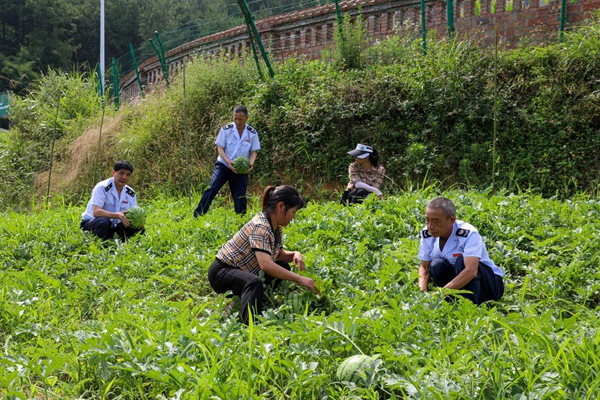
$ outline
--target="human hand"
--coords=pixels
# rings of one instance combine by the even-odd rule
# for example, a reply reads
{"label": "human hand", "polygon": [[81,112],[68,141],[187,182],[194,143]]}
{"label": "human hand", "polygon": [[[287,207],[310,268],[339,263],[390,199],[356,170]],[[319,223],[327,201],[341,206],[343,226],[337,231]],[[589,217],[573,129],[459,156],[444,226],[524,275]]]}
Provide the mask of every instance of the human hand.
{"label": "human hand", "polygon": [[304,271],[306,270],[305,261],[304,263],[303,257],[301,253],[297,251],[295,251],[293,255],[292,263],[293,261],[293,263],[299,270]]}
{"label": "human hand", "polygon": [[238,173],[234,166],[233,167],[233,162],[230,160],[227,161],[228,165],[233,172],[237,174]]}
{"label": "human hand", "polygon": [[117,212],[117,218],[122,222],[125,227],[129,227],[130,225],[130,223],[125,214],[128,212],[126,211],[124,212]]}
{"label": "human hand", "polygon": [[383,200],[384,198],[383,194],[381,194],[377,195],[377,196],[379,200]]}
{"label": "human hand", "polygon": [[320,292],[316,287],[316,285],[314,281],[310,278],[302,276],[299,276],[297,283],[309,289],[314,293],[316,294],[320,294]]}
{"label": "human hand", "polygon": [[419,277],[418,284],[419,288],[421,292],[427,292],[428,288],[429,278],[427,277]]}

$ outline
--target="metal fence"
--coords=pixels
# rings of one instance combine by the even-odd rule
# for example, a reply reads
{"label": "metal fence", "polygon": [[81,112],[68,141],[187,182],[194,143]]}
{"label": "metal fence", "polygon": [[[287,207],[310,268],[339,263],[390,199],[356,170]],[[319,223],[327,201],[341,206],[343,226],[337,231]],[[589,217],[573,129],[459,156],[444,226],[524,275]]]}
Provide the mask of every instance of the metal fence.
{"label": "metal fence", "polygon": [[8,92],[0,92],[0,118],[7,118],[9,114],[9,99]]}
{"label": "metal fence", "polygon": [[[165,32],[159,32],[160,38],[166,52],[188,42],[245,24],[245,21],[237,1],[228,5],[228,17],[224,19],[210,20],[199,20],[181,27],[177,29]],[[149,40],[140,47],[123,55],[116,60],[118,71],[120,76],[124,76],[135,70],[136,66],[151,58],[157,56],[157,54],[150,40],[155,38],[148,38]],[[254,19],[257,20],[272,16],[315,7],[323,5],[332,4],[332,0],[305,0],[292,5],[281,5],[269,8],[259,8],[252,11]],[[260,0],[247,1],[248,5],[253,8],[260,4]]]}
{"label": "metal fence", "polygon": [[[463,34],[479,36],[482,44],[491,44],[498,35],[503,45],[512,46],[557,39],[564,29],[566,20],[573,26],[584,19],[589,12],[600,7],[600,0],[534,0],[532,4],[527,0],[402,0],[398,1],[372,0],[306,0],[290,5],[280,5],[262,10],[259,6],[260,0],[245,1],[252,12],[252,19],[267,29],[254,35],[262,37],[268,52],[275,59],[282,60],[288,57],[319,57],[321,51],[332,42],[335,30],[340,18],[340,10],[355,16],[359,14],[363,15],[369,41],[380,40],[394,33],[397,27],[420,27],[422,32],[423,50],[426,51],[426,34],[431,29],[444,34],[459,31]],[[114,94],[117,104],[119,96],[118,89],[122,88],[125,99],[132,99],[145,93],[144,89],[164,80],[168,86],[168,72],[180,67],[185,56],[197,52],[225,51],[230,54],[241,54],[252,45],[245,28],[246,22],[242,10],[243,0],[228,5],[227,18],[195,22],[171,31],[158,33],[141,47],[124,55],[113,63]],[[142,72],[136,77],[132,72],[138,70]],[[338,20],[334,17],[337,10]]]}

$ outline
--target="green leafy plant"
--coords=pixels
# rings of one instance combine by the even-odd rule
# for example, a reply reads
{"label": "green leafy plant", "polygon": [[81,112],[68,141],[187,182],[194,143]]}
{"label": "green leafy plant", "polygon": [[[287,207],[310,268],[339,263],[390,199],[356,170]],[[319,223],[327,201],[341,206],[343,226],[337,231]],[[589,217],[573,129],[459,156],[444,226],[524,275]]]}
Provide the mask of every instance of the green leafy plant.
{"label": "green leafy plant", "polygon": [[[230,299],[212,292],[205,273],[220,248],[249,218],[217,205],[202,219],[192,218],[187,198],[160,197],[143,202],[148,214],[145,234],[127,242],[104,242],[78,229],[82,207],[55,202],[52,207],[31,213],[4,212],[0,221],[0,266],[0,339],[4,346],[0,359],[0,392],[4,397],[125,398],[343,398],[483,398],[544,397],[593,398],[599,394],[599,338],[597,332],[600,278],[596,272],[600,208],[597,199],[582,194],[568,200],[546,199],[535,193],[497,193],[454,190],[443,192],[438,185],[345,208],[336,202],[310,202],[284,230],[284,247],[303,251],[308,274],[322,291],[319,297],[288,281],[271,294],[264,313],[249,328],[239,323],[237,311],[226,312]],[[458,217],[475,225],[485,239],[491,257],[505,272],[505,293],[502,300],[477,307],[467,301],[447,302],[445,290],[420,293],[416,285],[419,232],[425,224],[423,213],[427,200],[441,194],[453,199],[458,207]],[[377,374],[365,374],[368,384],[341,381],[335,376],[341,362],[356,354],[378,355]],[[258,199],[251,199],[249,213],[260,212]]]}

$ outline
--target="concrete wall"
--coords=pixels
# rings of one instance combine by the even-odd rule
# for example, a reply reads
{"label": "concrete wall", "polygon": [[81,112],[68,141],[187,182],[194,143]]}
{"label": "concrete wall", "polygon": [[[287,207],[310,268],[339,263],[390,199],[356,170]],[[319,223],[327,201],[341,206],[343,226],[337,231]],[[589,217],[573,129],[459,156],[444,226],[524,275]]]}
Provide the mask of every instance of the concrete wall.
{"label": "concrete wall", "polygon": [[[475,13],[475,0],[454,0],[455,27],[457,34],[469,36],[486,44],[493,43],[496,28],[501,43],[509,47],[521,43],[538,43],[548,40],[556,40],[559,31],[561,0],[497,0],[495,13],[491,13],[491,0],[480,0],[481,8],[480,16]],[[271,60],[282,60],[288,57],[318,58],[323,50],[332,45],[337,22],[335,8],[333,4],[280,15],[256,21],[257,28]],[[420,2],[412,0],[348,0],[339,3],[342,13],[355,17],[360,12],[366,24],[368,37],[371,42],[396,34],[399,28],[409,25],[420,25],[421,17]],[[177,72],[186,58],[198,53],[211,54],[226,52],[233,56],[241,55],[251,48],[245,25],[234,28],[201,38],[168,51],[166,55],[170,76]],[[446,0],[426,1],[426,23],[428,31],[435,30],[442,35],[447,31]],[[579,0],[574,3],[567,0],[566,25],[567,30],[591,15],[591,11],[600,8],[600,0]],[[150,91],[164,82],[158,57],[154,57],[139,64],[141,79],[146,91]],[[121,100],[130,102],[139,96],[139,89],[134,71],[121,79]]]}

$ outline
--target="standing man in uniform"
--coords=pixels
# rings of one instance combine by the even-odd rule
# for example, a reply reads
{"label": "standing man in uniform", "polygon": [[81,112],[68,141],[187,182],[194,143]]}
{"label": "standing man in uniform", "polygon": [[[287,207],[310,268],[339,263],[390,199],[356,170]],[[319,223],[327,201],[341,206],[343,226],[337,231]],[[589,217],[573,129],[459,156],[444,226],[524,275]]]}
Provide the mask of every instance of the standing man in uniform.
{"label": "standing man in uniform", "polygon": [[427,225],[421,232],[421,238],[418,256],[420,260],[418,285],[422,292],[427,291],[430,278],[435,286],[451,289],[460,289],[472,292],[472,294],[461,294],[478,305],[486,301],[500,299],[504,291],[503,272],[489,257],[486,247],[477,229],[471,225],[460,220],[456,219],[456,208],[452,201],[443,197],[437,197],[427,204],[425,217]]}
{"label": "standing man in uniform", "polygon": [[[255,129],[246,124],[248,117],[248,111],[246,107],[241,105],[235,107],[233,111],[233,123],[223,126],[219,131],[216,141],[218,156],[209,186],[204,192],[198,205],[194,211],[194,217],[205,214],[208,210],[214,198],[223,185],[228,181],[234,204],[234,209],[237,214],[245,214],[247,207],[246,193],[248,181],[248,174],[253,168],[260,145],[258,134]],[[232,163],[237,156],[246,156],[250,162],[250,168],[246,174],[237,173]]]}
{"label": "standing man in uniform", "polygon": [[80,226],[82,230],[91,232],[103,240],[107,240],[112,239],[115,233],[123,240],[127,237],[131,237],[144,229],[134,229],[130,227],[130,223],[126,216],[127,211],[129,208],[137,205],[136,193],[132,188],[127,185],[133,171],[133,167],[128,161],[117,161],[114,166],[112,173],[113,177],[100,182],[96,185],[92,191],[91,198],[88,203],[85,211],[82,215],[82,220]]}

